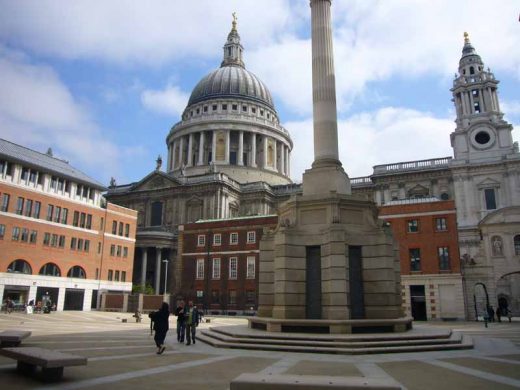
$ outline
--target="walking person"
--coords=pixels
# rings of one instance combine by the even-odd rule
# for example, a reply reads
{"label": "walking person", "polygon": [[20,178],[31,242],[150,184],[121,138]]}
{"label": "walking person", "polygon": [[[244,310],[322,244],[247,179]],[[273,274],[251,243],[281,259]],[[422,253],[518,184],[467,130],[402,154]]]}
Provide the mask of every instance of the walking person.
{"label": "walking person", "polygon": [[156,354],[161,354],[164,352],[165,348],[164,342],[166,337],[167,332],[169,329],[169,318],[170,312],[168,303],[163,302],[161,307],[158,311],[150,313],[150,317],[153,322],[153,328],[155,332],[154,340],[158,349]]}
{"label": "walking person", "polygon": [[175,311],[175,315],[177,316],[177,338],[178,342],[183,343],[184,343],[185,331],[185,312],[184,314],[185,306],[185,301],[181,300],[178,305]]}
{"label": "walking person", "polygon": [[187,341],[186,345],[191,345],[191,341],[194,345],[196,341],[195,337],[196,333],[196,328],[199,324],[198,317],[198,312],[197,307],[193,305],[193,301],[189,300],[188,307],[185,311],[186,336]]}

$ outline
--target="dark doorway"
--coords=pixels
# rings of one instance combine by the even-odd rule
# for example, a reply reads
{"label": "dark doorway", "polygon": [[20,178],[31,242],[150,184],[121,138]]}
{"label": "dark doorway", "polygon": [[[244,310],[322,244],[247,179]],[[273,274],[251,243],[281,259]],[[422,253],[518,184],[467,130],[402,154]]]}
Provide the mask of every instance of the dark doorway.
{"label": "dark doorway", "polygon": [[410,293],[412,316],[415,321],[427,321],[426,303],[425,294],[425,289],[424,285],[410,285]]}
{"label": "dark doorway", "polygon": [[237,165],[237,152],[235,151],[231,151],[229,155],[230,159],[230,165]]}
{"label": "dark doorway", "polygon": [[365,318],[364,301],[364,296],[362,266],[362,246],[348,246],[349,272],[350,298],[350,313],[351,319],[361,319]]}
{"label": "dark doorway", "polygon": [[306,319],[321,319],[321,250],[319,246],[306,247]]}
{"label": "dark doorway", "polygon": [[40,302],[41,306],[47,303],[48,302],[50,302],[51,307],[55,307],[55,305],[57,305],[59,293],[59,289],[57,288],[45,287],[37,287],[36,299],[36,303]]}
{"label": "dark doorway", "polygon": [[83,310],[84,296],[84,290],[80,289],[66,289],[65,293],[64,310],[74,310],[81,311]]}
{"label": "dark doorway", "polygon": [[93,290],[92,293],[91,305],[91,309],[96,309],[98,308],[97,304],[98,296],[98,290]]}

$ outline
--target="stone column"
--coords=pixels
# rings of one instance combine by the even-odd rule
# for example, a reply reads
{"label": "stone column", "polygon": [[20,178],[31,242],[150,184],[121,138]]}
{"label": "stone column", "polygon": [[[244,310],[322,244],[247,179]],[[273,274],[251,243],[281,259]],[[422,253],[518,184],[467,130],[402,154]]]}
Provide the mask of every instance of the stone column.
{"label": "stone column", "polygon": [[184,158],[183,154],[184,144],[184,137],[182,136],[180,137],[179,146],[179,154],[178,167],[181,168],[183,164],[183,160]]}
{"label": "stone column", "polygon": [[267,136],[263,136],[263,161],[262,168],[264,168],[264,170],[267,166],[268,148],[268,138]]}
{"label": "stone column", "polygon": [[279,171],[281,174],[285,174],[285,146],[282,142],[281,144],[280,157],[280,162]]}
{"label": "stone column", "polygon": [[244,165],[243,160],[243,131],[239,131],[239,137],[238,154],[237,164],[241,166]]}
{"label": "stone column", "polygon": [[333,54],[331,17],[330,12],[331,0],[311,0],[312,48],[313,115],[314,139],[314,161],[311,169],[306,171],[303,178],[303,195],[327,195],[331,193],[342,194],[351,194],[351,187],[349,179],[339,161],[338,146],[336,98],[335,85],[335,76]]}
{"label": "stone column", "polygon": [[226,130],[225,133],[225,162],[228,166],[229,165],[230,159],[230,136],[231,132],[230,130]]}
{"label": "stone column", "polygon": [[274,171],[277,171],[278,169],[278,143],[276,139],[273,139],[273,167]]}
{"label": "stone column", "polygon": [[166,171],[169,172],[171,170],[172,146],[170,142],[168,145],[168,152],[167,167]]}
{"label": "stone column", "polygon": [[337,115],[336,106],[335,75],[333,57],[332,34],[330,10],[331,0],[311,0],[312,38],[312,66],[313,100],[314,138],[314,160],[316,164],[322,160],[330,160],[334,163],[339,163],[338,154]]}
{"label": "stone column", "polygon": [[257,166],[256,159],[256,135],[255,133],[251,133],[251,165],[252,167],[256,167]]}
{"label": "stone column", "polygon": [[198,164],[196,165],[203,165],[204,151],[204,137],[205,133],[203,131],[201,132],[200,133],[199,147]]}
{"label": "stone column", "polygon": [[176,166],[176,157],[177,159],[176,152],[175,153],[176,149],[177,142],[178,141],[174,140],[171,145],[172,145],[172,149],[171,154],[172,154],[171,159],[171,170],[174,170]]}
{"label": "stone column", "polygon": [[216,159],[216,131],[212,131],[212,162],[215,163]]}
{"label": "stone column", "polygon": [[155,278],[155,293],[158,294],[160,293],[161,270],[161,260],[162,252],[161,248],[156,247],[156,257]]}
{"label": "stone column", "polygon": [[141,278],[141,285],[144,291],[144,287],[146,286],[146,279],[147,259],[147,247],[143,247],[142,249],[141,247],[142,253],[142,259]]}
{"label": "stone column", "polygon": [[191,165],[192,167],[193,153],[193,133],[191,133],[189,134],[188,147],[188,152],[187,161],[188,159],[186,166],[190,167]]}

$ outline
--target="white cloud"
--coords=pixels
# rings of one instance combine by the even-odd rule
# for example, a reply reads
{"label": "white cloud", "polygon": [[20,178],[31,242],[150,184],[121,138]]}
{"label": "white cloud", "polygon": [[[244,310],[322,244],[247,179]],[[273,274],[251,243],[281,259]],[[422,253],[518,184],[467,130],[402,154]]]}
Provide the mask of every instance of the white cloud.
{"label": "white cloud", "polygon": [[177,117],[181,115],[189,99],[189,95],[181,90],[178,86],[169,85],[163,90],[146,90],[141,93],[141,103],[147,108],[153,111],[170,115]]}
{"label": "white cloud", "polygon": [[141,147],[121,147],[109,141],[105,130],[101,129],[90,117],[86,109],[76,102],[70,91],[62,82],[53,70],[47,66],[30,64],[24,56],[0,47],[0,84],[2,92],[0,94],[0,127],[2,131],[2,137],[10,141],[42,151],[46,151],[48,147],[52,147],[56,155],[70,161],[73,166],[84,170],[94,178],[106,183],[110,175],[118,174],[121,170],[120,163],[132,156],[142,154]]}
{"label": "white cloud", "polygon": [[[452,156],[449,134],[455,129],[451,118],[436,118],[429,113],[398,107],[385,107],[373,112],[365,112],[354,115],[338,122],[339,154],[344,168],[350,177],[368,176],[372,174],[374,165]],[[303,121],[286,123],[285,126],[290,129],[293,135],[294,147],[291,159],[291,176],[294,181],[301,182],[302,175],[305,169],[310,168],[313,160],[313,145],[309,140],[313,138],[311,118]]]}
{"label": "white cloud", "polygon": [[71,2],[52,0],[42,0],[36,3],[0,1],[0,37],[37,53],[71,59],[86,58],[118,63],[156,64],[189,56],[211,56],[220,53],[222,45],[231,26],[231,13],[236,10],[239,20],[239,29],[250,45],[258,45],[272,40],[275,34],[293,23],[288,0],[264,0],[260,2],[233,0],[220,1],[210,0],[199,0],[195,2],[160,0],[150,3],[146,2],[119,0],[92,3],[88,0],[78,0]]}

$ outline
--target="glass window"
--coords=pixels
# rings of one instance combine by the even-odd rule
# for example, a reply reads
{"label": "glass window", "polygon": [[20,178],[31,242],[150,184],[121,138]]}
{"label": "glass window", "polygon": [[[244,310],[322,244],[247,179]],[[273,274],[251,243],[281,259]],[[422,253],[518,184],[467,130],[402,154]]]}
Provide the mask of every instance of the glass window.
{"label": "glass window", "polygon": [[446,231],[447,229],[447,225],[446,218],[436,218],[436,231]]}
{"label": "glass window", "polygon": [[198,235],[197,246],[204,246],[205,244],[205,235]]}
{"label": "glass window", "polygon": [[63,208],[62,210],[62,214],[61,223],[63,224],[67,224],[68,214],[68,210],[67,208]]}
{"label": "glass window", "polygon": [[249,279],[254,279],[255,277],[255,257],[253,256],[248,256],[247,259],[247,271],[246,278]]}
{"label": "glass window", "polygon": [[33,203],[34,202],[30,199],[27,199],[26,202],[24,215],[28,217],[30,217],[32,213]]}
{"label": "glass window", "polygon": [[113,221],[112,226],[112,234],[115,235],[117,234],[117,221]]}
{"label": "glass window", "polygon": [[119,236],[123,236],[123,232],[124,226],[123,222],[119,222],[119,227],[118,234]]}
{"label": "glass window", "polygon": [[119,281],[119,277],[120,271],[118,270],[115,271],[115,275],[114,279],[115,281]]}
{"label": "glass window", "polygon": [[24,198],[22,197],[18,197],[17,201],[16,214],[21,215],[22,215],[24,203]]}
{"label": "glass window", "polygon": [[163,206],[162,202],[158,201],[152,203],[151,208],[151,226],[158,226],[162,225],[162,216]]}
{"label": "glass window", "polygon": [[76,227],[79,225],[79,213],[78,211],[74,211],[73,218],[73,226]]}
{"label": "glass window", "polygon": [[514,235],[514,247],[515,255],[520,255],[520,235],[516,235],[515,237]]}
{"label": "glass window", "polygon": [[113,270],[108,270],[108,280],[111,281],[112,281],[113,277]]}
{"label": "glass window", "polygon": [[74,266],[70,268],[67,274],[67,277],[79,278],[86,279],[86,273],[84,269],[80,266]]}
{"label": "glass window", "polygon": [[128,257],[128,247],[124,247],[123,250],[123,257],[126,258]]}
{"label": "glass window", "polygon": [[411,267],[411,271],[420,271],[421,269],[420,249],[418,248],[411,248],[413,249],[409,249],[410,261]]}
{"label": "glass window", "polygon": [[19,273],[28,274],[32,274],[32,269],[30,265],[24,260],[20,259],[14,261],[8,266],[7,271],[8,272]]}
{"label": "glass window", "polygon": [[212,279],[220,279],[220,273],[221,259],[219,258],[214,258],[213,260],[212,275]]}
{"label": "glass window", "polygon": [[493,210],[497,208],[496,205],[496,197],[495,190],[493,189],[485,189],[484,191],[486,206],[486,210]]}
{"label": "glass window", "polygon": [[92,216],[91,214],[87,214],[86,219],[86,229],[91,229],[92,225]]}
{"label": "glass window", "polygon": [[407,230],[409,233],[413,233],[418,232],[418,220],[414,219],[412,220],[408,220],[407,223]]}
{"label": "glass window", "polygon": [[2,199],[2,203],[0,211],[5,212],[9,211],[8,210],[9,203],[10,197],[10,195],[4,193]]}
{"label": "glass window", "polygon": [[61,273],[59,268],[56,264],[52,263],[47,263],[40,269],[39,274],[40,275],[53,276],[57,277],[61,276]]}
{"label": "glass window", "polygon": [[213,245],[221,245],[221,234],[219,233],[215,234],[214,233],[213,240]]}
{"label": "glass window", "polygon": [[30,243],[37,243],[37,232],[36,230],[32,230],[30,236]]}
{"label": "glass window", "polygon": [[65,237],[64,235],[60,235],[59,238],[59,242],[58,244],[60,248],[64,248],[65,246]]}
{"label": "glass window", "polygon": [[21,236],[20,240],[24,242],[27,242],[29,238],[29,230],[26,228],[22,228],[21,231]]}
{"label": "glass window", "polygon": [[129,237],[130,228],[130,224],[125,224],[125,237]]}
{"label": "glass window", "polygon": [[204,259],[197,259],[196,268],[196,279],[204,279]]}
{"label": "glass window", "polygon": [[18,227],[13,227],[12,234],[12,239],[13,241],[17,241],[19,240],[20,232],[20,228]]}
{"label": "glass window", "polygon": [[237,295],[236,290],[229,290],[229,304],[232,305],[236,305],[237,297]]}
{"label": "glass window", "polygon": [[35,200],[34,207],[33,217],[38,219],[40,218],[41,202]]}
{"label": "glass window", "polygon": [[50,245],[53,247],[56,247],[58,244],[58,235],[56,234],[52,234],[51,237],[51,241]]}
{"label": "glass window", "polygon": [[71,239],[70,249],[72,250],[76,250],[77,246],[77,238],[73,237]]}
{"label": "glass window", "polygon": [[254,231],[250,231],[248,232],[247,233],[247,243],[255,243],[256,241],[256,232]]}
{"label": "glass window", "polygon": [[111,244],[110,250],[110,254],[111,256],[115,256],[115,244]]}
{"label": "glass window", "polygon": [[450,266],[449,253],[448,247],[440,247],[438,248],[439,268],[441,270],[450,270]]}
{"label": "glass window", "polygon": [[230,244],[233,245],[237,245],[238,243],[238,233],[236,232],[230,234]]}
{"label": "glass window", "polygon": [[45,232],[44,234],[43,245],[45,246],[49,246],[50,244],[51,234],[49,232]]}
{"label": "glass window", "polygon": [[121,245],[117,245],[117,250],[116,255],[117,257],[121,257],[122,253],[122,249]]}
{"label": "glass window", "polygon": [[121,274],[121,280],[122,282],[126,282],[126,271],[122,271]]}
{"label": "glass window", "polygon": [[4,224],[0,224],[0,239],[3,239],[5,234],[5,226]]}
{"label": "glass window", "polygon": [[255,291],[249,290],[247,291],[246,292],[246,304],[250,305],[254,305],[256,301],[256,296]]}
{"label": "glass window", "polygon": [[86,214],[82,212],[80,215],[80,223],[79,227],[84,228],[85,228],[86,224]]}
{"label": "glass window", "polygon": [[237,265],[238,261],[236,257],[231,257],[229,260],[229,279],[237,279]]}
{"label": "glass window", "polygon": [[220,295],[218,290],[212,290],[211,293],[211,302],[215,304],[218,304],[220,301]]}
{"label": "glass window", "polygon": [[100,254],[101,252],[102,245],[101,242],[98,242],[98,246],[97,253]]}
{"label": "glass window", "polygon": [[55,207],[54,218],[54,222],[60,223],[61,211],[61,207],[57,206]]}

